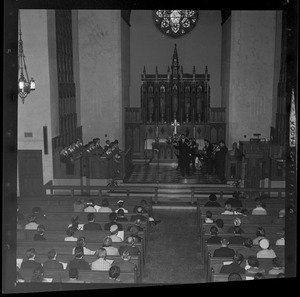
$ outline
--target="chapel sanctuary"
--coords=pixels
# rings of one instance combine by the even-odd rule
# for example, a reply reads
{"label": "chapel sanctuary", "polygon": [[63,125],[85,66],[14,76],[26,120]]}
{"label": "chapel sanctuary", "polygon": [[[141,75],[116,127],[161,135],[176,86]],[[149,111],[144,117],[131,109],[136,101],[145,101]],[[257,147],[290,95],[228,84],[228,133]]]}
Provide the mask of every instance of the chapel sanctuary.
{"label": "chapel sanctuary", "polygon": [[[16,146],[14,189],[7,186],[4,192],[4,203],[12,212],[3,213],[8,223],[4,233],[3,281],[10,292],[120,288],[161,284],[201,284],[216,282],[241,281],[247,283],[260,278],[279,285],[280,279],[296,277],[297,253],[296,153],[297,139],[296,125],[298,89],[297,76],[298,53],[297,48],[298,32],[296,7],[287,1],[281,10],[149,10],[90,9],[19,9],[15,11],[18,17],[17,36],[18,77],[14,79],[17,104]],[[8,204],[8,197],[14,197],[15,205]],[[9,159],[8,153],[4,158],[4,169]],[[9,144],[11,132],[4,135]]]}

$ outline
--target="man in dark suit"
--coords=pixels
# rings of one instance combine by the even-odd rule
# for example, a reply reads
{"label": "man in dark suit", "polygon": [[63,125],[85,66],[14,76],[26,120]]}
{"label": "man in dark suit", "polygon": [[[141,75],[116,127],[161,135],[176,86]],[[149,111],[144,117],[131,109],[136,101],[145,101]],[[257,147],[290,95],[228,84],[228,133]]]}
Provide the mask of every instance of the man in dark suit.
{"label": "man in dark suit", "polygon": [[228,238],[229,243],[232,244],[241,244],[241,245],[245,242],[246,238],[245,239],[242,235],[241,237],[242,231],[242,230],[240,226],[234,226],[234,236]]}
{"label": "man in dark suit", "polygon": [[211,174],[212,174],[213,170],[213,164],[212,153],[214,149],[213,146],[208,139],[204,139],[204,144],[205,142],[204,149],[204,158],[206,165],[206,173]]}
{"label": "man in dark suit", "polygon": [[234,273],[245,274],[245,270],[244,268],[240,266],[244,259],[243,255],[238,253],[233,256],[233,261],[231,264],[227,265],[223,265],[220,270],[220,273],[228,273],[226,274]]}
{"label": "man in dark suit", "polygon": [[221,247],[215,250],[213,256],[214,257],[228,257],[233,258],[235,251],[232,249],[227,247],[229,243],[226,238],[223,238],[221,241]]}
{"label": "man in dark suit", "polygon": [[45,271],[49,269],[63,270],[63,264],[56,260],[57,254],[56,250],[55,249],[51,249],[48,253],[48,260],[44,262],[43,267]]}
{"label": "man in dark suit", "polygon": [[119,254],[122,255],[124,251],[128,251],[131,256],[137,256],[140,252],[139,247],[135,246],[135,242],[136,242],[135,238],[129,235],[125,241],[126,245],[123,245],[119,247]]}
{"label": "man in dark suit", "polygon": [[177,146],[179,153],[179,157],[178,162],[180,169],[180,170],[182,177],[184,177],[186,173],[186,175],[190,176],[190,156],[191,150],[189,144],[189,140],[184,136],[186,135],[182,134],[178,143],[178,146]]}
{"label": "man in dark suit", "polygon": [[226,155],[228,151],[228,149],[225,145],[225,144],[223,140],[221,140],[217,149],[216,148],[215,161],[215,171],[216,175],[220,178],[222,182],[226,182],[225,175],[225,167]]}
{"label": "man in dark suit", "polygon": [[89,222],[84,225],[83,228],[84,231],[98,231],[102,230],[102,228],[100,224],[96,223],[95,222],[95,217],[94,213],[88,213],[88,216],[87,217]]}
{"label": "man in dark suit", "polygon": [[129,252],[130,251],[125,250],[121,256],[122,260],[116,261],[115,260],[114,265],[119,266],[121,272],[130,272],[135,270],[136,266],[133,262],[129,261],[131,260],[131,256]]}
{"label": "man in dark suit", "polygon": [[39,267],[42,268],[42,265],[36,261],[35,262],[36,252],[34,248],[30,248],[30,249],[26,251],[26,256],[27,260],[23,261],[20,268],[23,269],[32,269],[32,271],[37,268]]}
{"label": "man in dark suit", "polygon": [[211,237],[207,239],[207,243],[212,244],[216,244],[214,243],[219,244],[221,242],[222,238],[218,236],[218,230],[216,226],[212,226],[210,229],[210,234],[212,235]]}

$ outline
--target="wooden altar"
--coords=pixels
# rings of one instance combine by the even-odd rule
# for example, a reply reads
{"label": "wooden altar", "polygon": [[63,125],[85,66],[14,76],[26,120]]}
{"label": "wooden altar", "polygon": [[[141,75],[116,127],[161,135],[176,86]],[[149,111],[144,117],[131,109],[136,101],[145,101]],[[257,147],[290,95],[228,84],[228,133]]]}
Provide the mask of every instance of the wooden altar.
{"label": "wooden altar", "polygon": [[177,129],[177,134],[184,134],[188,137],[194,137],[198,140],[206,138],[212,142],[216,142],[222,139],[225,140],[225,134],[226,130],[225,121],[225,108],[210,108],[210,78],[207,65],[203,74],[197,74],[195,66],[193,66],[192,73],[183,73],[183,66],[179,64],[177,49],[175,44],[172,60],[172,63],[165,74],[159,74],[157,66],[154,74],[147,73],[145,67],[141,76],[141,108],[127,108],[125,112],[125,147],[132,147],[133,151],[133,157],[148,158],[153,158],[153,145],[156,141],[161,148],[160,154],[160,160],[171,161],[175,160],[172,148],[166,144],[166,139],[175,133],[172,124],[175,120],[179,122]]}

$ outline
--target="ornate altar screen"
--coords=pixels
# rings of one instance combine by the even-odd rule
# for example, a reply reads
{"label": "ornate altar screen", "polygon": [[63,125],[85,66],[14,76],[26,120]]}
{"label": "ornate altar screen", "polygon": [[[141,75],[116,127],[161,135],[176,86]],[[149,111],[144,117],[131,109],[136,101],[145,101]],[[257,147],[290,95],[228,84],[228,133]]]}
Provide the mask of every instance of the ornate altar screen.
{"label": "ornate altar screen", "polygon": [[146,74],[145,66],[142,76],[141,97],[142,117],[144,123],[151,124],[170,124],[175,120],[185,124],[202,124],[207,123],[210,104],[210,97],[209,74],[206,66],[204,74],[196,74],[194,65],[192,74],[183,73],[183,67],[179,65],[176,44],[175,46],[171,68],[171,72],[169,66],[167,74],[158,74],[157,67],[155,74]]}

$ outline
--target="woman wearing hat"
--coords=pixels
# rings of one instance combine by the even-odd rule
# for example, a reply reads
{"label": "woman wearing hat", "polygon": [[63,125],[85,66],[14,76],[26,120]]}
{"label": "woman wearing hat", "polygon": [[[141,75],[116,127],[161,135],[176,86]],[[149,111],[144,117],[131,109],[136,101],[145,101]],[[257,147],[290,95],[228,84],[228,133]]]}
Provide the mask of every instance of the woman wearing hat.
{"label": "woman wearing hat", "polygon": [[261,249],[261,250],[257,252],[257,258],[275,258],[276,256],[276,254],[273,249],[269,249],[269,240],[265,238],[261,240],[260,239],[259,245]]}

